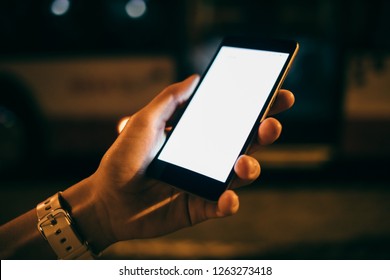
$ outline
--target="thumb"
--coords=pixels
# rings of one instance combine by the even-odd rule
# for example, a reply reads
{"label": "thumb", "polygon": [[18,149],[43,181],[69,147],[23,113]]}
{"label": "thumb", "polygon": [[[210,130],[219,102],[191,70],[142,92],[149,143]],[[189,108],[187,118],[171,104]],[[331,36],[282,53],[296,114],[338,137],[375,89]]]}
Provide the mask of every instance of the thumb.
{"label": "thumb", "polygon": [[193,75],[181,82],[177,83],[171,85],[166,88],[149,103],[147,107],[153,112],[154,116],[158,118],[166,123],[170,118],[178,107],[187,101],[193,92],[199,80],[199,75]]}

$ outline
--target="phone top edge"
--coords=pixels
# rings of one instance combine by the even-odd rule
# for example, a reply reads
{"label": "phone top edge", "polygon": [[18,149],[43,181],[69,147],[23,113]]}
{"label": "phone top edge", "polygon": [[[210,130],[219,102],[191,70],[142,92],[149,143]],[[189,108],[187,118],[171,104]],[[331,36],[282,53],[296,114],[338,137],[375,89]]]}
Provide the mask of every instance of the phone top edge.
{"label": "phone top edge", "polygon": [[219,47],[224,46],[233,46],[245,48],[262,49],[267,50],[278,51],[282,51],[290,53],[294,52],[297,49],[299,49],[299,44],[297,41],[290,39],[281,39],[260,37],[232,36],[228,36],[223,38],[221,42]]}

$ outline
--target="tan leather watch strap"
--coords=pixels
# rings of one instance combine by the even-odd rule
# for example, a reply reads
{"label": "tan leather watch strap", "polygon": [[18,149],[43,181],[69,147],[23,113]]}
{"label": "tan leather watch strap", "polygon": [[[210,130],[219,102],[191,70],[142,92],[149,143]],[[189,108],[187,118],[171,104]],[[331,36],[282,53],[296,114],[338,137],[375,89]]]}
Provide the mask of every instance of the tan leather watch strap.
{"label": "tan leather watch strap", "polygon": [[61,193],[59,192],[36,206],[38,221],[38,229],[42,235],[49,243],[52,248],[57,255],[59,259],[94,259],[94,256],[88,247],[87,243],[82,241],[78,234],[76,233],[72,219],[70,215],[66,209],[64,209],[61,203]]}

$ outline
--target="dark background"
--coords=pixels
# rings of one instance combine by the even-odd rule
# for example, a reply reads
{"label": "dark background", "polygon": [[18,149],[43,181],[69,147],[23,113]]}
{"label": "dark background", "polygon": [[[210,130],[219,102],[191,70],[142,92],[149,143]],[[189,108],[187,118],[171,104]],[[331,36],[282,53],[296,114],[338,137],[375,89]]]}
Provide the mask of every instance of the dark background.
{"label": "dark background", "polygon": [[[278,143],[256,154],[262,165],[262,175],[257,182],[240,191],[242,207],[238,216],[221,221],[214,221],[158,239],[126,242],[115,245],[107,251],[106,258],[235,258],[308,259],[388,259],[390,255],[389,189],[390,87],[390,25],[387,16],[390,11],[389,1],[308,1],[190,0],[153,1],[88,0],[82,1],[21,1],[0,1],[0,184],[2,223],[31,208],[46,197],[77,182],[95,170],[103,153],[115,139],[117,123],[121,116],[133,113],[138,108],[130,102],[146,98],[135,93],[129,99],[129,108],[119,112],[107,99],[107,106],[112,106],[111,114],[103,116],[91,113],[85,116],[57,115],[45,111],[37,91],[18,71],[23,63],[37,64],[48,61],[52,64],[90,59],[98,64],[107,59],[119,60],[128,57],[152,60],[156,57],[164,57],[172,63],[174,71],[165,85],[184,78],[194,72],[201,73],[221,38],[226,35],[234,34],[294,39],[300,42],[301,49],[295,64],[284,85],[296,94],[296,103],[293,109],[278,116],[283,124],[283,134]],[[115,85],[98,83],[100,92],[116,91]],[[145,13],[133,19],[126,11],[126,6],[130,14],[146,6]],[[68,98],[77,105],[76,90]],[[71,70],[76,72],[83,65],[73,64]],[[152,72],[152,82],[162,75]],[[59,88],[52,87],[54,101]],[[134,69],[125,74],[136,76]],[[111,68],[106,71],[115,71],[115,64]]]}

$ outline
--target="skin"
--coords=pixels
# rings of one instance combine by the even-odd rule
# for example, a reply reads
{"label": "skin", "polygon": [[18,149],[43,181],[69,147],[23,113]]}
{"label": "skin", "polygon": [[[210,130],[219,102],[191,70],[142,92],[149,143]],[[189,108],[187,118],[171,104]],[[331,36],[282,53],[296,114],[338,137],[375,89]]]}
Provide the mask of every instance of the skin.
{"label": "skin", "polygon": [[[234,190],[227,190],[222,194],[217,203],[210,202],[198,197],[177,190],[168,185],[144,176],[147,167],[161,146],[166,136],[167,123],[177,108],[184,104],[191,94],[199,79],[195,74],[181,82],[169,86],[158,95],[145,107],[130,117],[125,127],[116,140],[104,155],[96,172],[89,177],[63,191],[62,195],[69,206],[71,215],[77,224],[80,234],[90,245],[94,252],[100,252],[117,241],[139,238],[150,238],[160,236],[211,219],[234,215],[239,210],[239,198]],[[35,209],[32,210],[2,226],[0,232],[1,258],[18,258],[49,259],[55,257],[50,247],[37,230]],[[251,155],[243,155],[237,161],[234,167],[236,175],[233,185],[233,189],[249,184],[260,176],[260,164]],[[257,142],[252,145],[250,152],[254,152],[262,146],[271,144],[278,139],[282,129],[281,124],[274,118],[268,117],[259,125]],[[273,115],[290,108],[294,102],[294,95],[286,90],[280,90],[268,115]]]}

